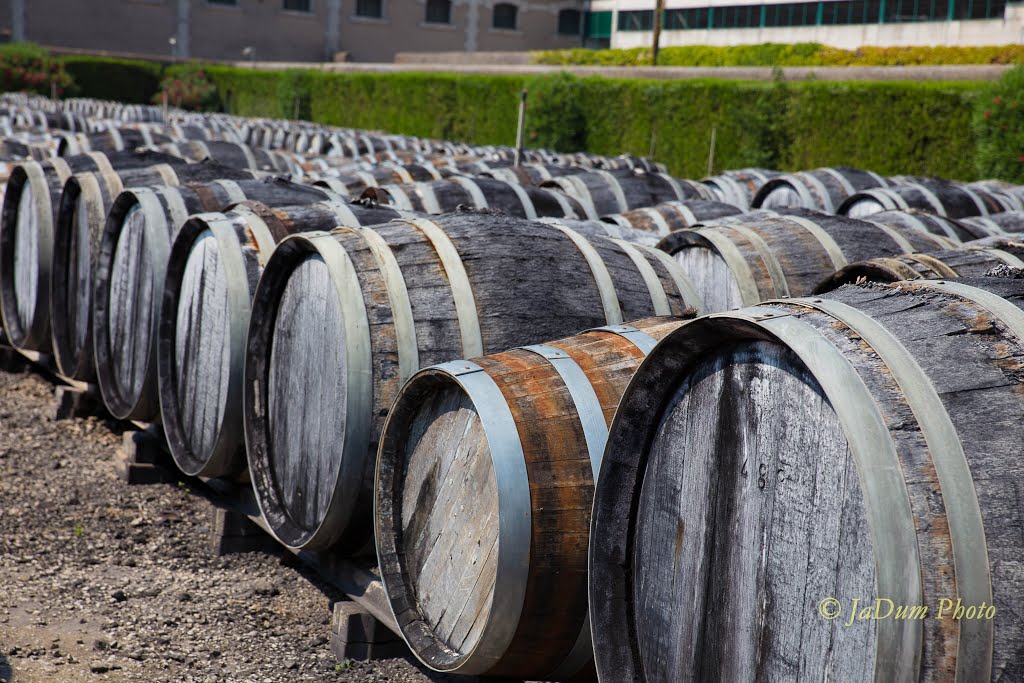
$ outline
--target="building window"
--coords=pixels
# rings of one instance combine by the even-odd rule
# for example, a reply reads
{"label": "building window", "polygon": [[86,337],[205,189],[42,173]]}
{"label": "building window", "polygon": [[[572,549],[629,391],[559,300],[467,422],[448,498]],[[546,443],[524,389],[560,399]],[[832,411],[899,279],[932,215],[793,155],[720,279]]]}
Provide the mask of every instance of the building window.
{"label": "building window", "polygon": [[361,17],[378,18],[383,18],[383,0],[356,0],[356,15]]}
{"label": "building window", "polygon": [[207,4],[213,5],[226,6],[237,6],[239,0],[207,0]]}
{"label": "building window", "polygon": [[283,10],[306,13],[312,13],[311,4],[312,0],[283,0]]}
{"label": "building window", "polygon": [[451,0],[427,0],[425,19],[425,23],[444,24],[451,24]]}
{"label": "building window", "polygon": [[493,12],[492,27],[496,29],[516,30],[517,26],[517,22],[518,6],[506,3],[501,3],[494,6]]}
{"label": "building window", "polygon": [[581,30],[581,12],[574,9],[561,9],[558,15],[558,33],[564,35],[579,35]]}
{"label": "building window", "polygon": [[618,30],[623,31],[645,31],[653,29],[653,10],[631,10],[629,11],[619,11],[618,16]]}

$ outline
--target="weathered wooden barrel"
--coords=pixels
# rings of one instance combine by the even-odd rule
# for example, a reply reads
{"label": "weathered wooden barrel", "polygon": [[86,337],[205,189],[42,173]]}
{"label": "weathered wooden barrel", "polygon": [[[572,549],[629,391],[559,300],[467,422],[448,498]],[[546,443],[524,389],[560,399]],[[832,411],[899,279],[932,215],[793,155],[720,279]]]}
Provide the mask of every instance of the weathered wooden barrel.
{"label": "weathered wooden barrel", "polygon": [[592,220],[544,217],[536,220],[546,224],[563,227],[580,234],[590,239],[604,237],[642,244],[654,247],[660,241],[658,234],[609,222]]}
{"label": "weathered wooden barrel", "polygon": [[758,192],[770,179],[783,175],[779,171],[757,168],[747,168],[727,171],[715,176],[704,178],[701,182],[709,186],[714,194],[716,200],[738,207],[744,211],[748,211],[751,207],[751,203]]}
{"label": "weathered wooden barrel", "polygon": [[1017,361],[1024,353],[1024,281],[997,277],[842,288],[821,297],[781,301],[699,319],[667,336],[640,367],[624,395],[610,432],[595,496],[590,551],[590,606],[598,673],[603,680],[644,681],[791,679],[858,681],[1010,681],[1024,678],[1021,557],[1024,552],[1024,507],[1018,504],[1024,481],[1019,463],[1024,431],[1024,388]]}
{"label": "weathered wooden barrel", "polygon": [[911,228],[884,225],[802,209],[788,209],[786,214],[770,215],[755,213],[721,219],[712,225],[674,232],[662,239],[658,246],[673,256],[690,276],[709,311],[721,311],[754,304],[770,298],[809,294],[828,275],[852,262],[874,257],[949,248],[950,243],[937,235]]}
{"label": "weathered wooden barrel", "polygon": [[543,183],[542,187],[556,188],[579,201],[585,212],[582,218],[597,219],[605,215],[627,212],[637,208],[654,206],[669,201],[699,199],[714,200],[715,196],[707,185],[689,180],[678,179],[663,173],[649,173],[630,170],[612,172],[599,170],[586,173],[556,177]]}
{"label": "weathered wooden barrel", "polygon": [[111,172],[90,172],[75,174],[66,181],[60,200],[53,241],[53,253],[50,286],[50,317],[53,355],[58,368],[63,376],[89,382],[95,377],[92,326],[93,279],[106,217],[114,201],[125,187],[177,186],[183,183],[247,180],[254,178],[251,172],[213,163],[206,162],[194,164],[165,164]]}
{"label": "weathered wooden barrel", "polygon": [[477,174],[486,177],[490,177],[510,183],[539,186],[552,178],[567,175],[574,175],[589,172],[583,167],[535,163],[525,163],[518,166],[483,162],[477,162],[481,168]]}
{"label": "weathered wooden barrel", "polygon": [[57,150],[57,155],[63,157],[91,152],[101,152],[106,153],[118,151],[132,151],[141,147],[148,147],[172,141],[171,136],[147,126],[138,127],[112,127],[100,132],[90,133],[79,133],[61,136]]}
{"label": "weathered wooden barrel", "polygon": [[933,280],[984,276],[998,266],[1003,265],[1024,270],[1024,243],[1005,240],[998,246],[977,246],[966,244],[961,249],[874,258],[849,264],[828,277],[817,286],[813,293],[825,293],[846,284],[865,282],[891,283],[906,280],[929,279]]}
{"label": "weathered wooden barrel", "polygon": [[101,240],[94,284],[93,313],[93,337],[97,379],[104,403],[114,417],[151,422],[159,416],[156,364],[156,339],[168,257],[175,235],[191,214],[219,210],[236,203],[251,199],[278,206],[342,199],[330,191],[276,179],[260,181],[218,181],[169,187],[129,188],[119,195],[109,211]]}
{"label": "weathered wooden barrel", "polygon": [[185,474],[213,477],[236,476],[246,469],[241,408],[243,366],[252,300],[260,276],[277,243],[293,233],[380,224],[402,217],[389,207],[366,207],[332,201],[305,205],[272,208],[257,202],[245,202],[224,213],[195,214],[180,228],[169,254],[159,325],[157,360],[162,424],[173,458]]}
{"label": "weathered wooden barrel", "polygon": [[301,170],[294,157],[289,154],[233,142],[221,141],[190,140],[164,144],[158,147],[163,151],[193,161],[201,161],[207,159],[232,167],[253,169],[270,172],[288,173],[301,176]]}
{"label": "weathered wooden barrel", "polygon": [[412,185],[385,185],[379,188],[368,188],[367,196],[380,198],[398,210],[430,214],[441,214],[451,212],[462,206],[478,209],[495,209],[520,218],[535,219],[539,217],[581,217],[585,212],[577,200],[558,191],[506,182],[489,178],[452,176],[444,180],[416,183]]}
{"label": "weathered wooden barrel", "polygon": [[1024,233],[1024,211],[1008,211],[1003,213],[997,213],[986,216],[964,218],[961,222],[966,225],[969,229],[973,229],[974,238],[979,238],[987,236]]}
{"label": "weathered wooden barrel", "polygon": [[978,235],[978,230],[969,226],[962,221],[915,209],[904,210],[884,211],[866,216],[864,220],[893,227],[919,229],[945,238],[954,243],[976,239]]}
{"label": "weathered wooden barrel", "polygon": [[872,214],[883,211],[916,209],[954,218],[963,218],[971,216],[984,216],[1006,210],[995,196],[984,190],[943,180],[922,178],[916,182],[863,190],[847,198],[837,209],[837,213],[857,218],[865,218]]}
{"label": "weathered wooden barrel", "polygon": [[654,318],[623,325],[609,326],[564,339],[467,360],[458,360],[421,370],[405,384],[394,403],[383,432],[377,461],[375,519],[378,558],[387,596],[406,642],[424,665],[441,672],[508,676],[526,680],[566,680],[591,665],[593,656],[587,611],[587,555],[592,495],[612,417],[630,377],[656,342],[685,322],[677,318]]}
{"label": "weathered wooden barrel", "polygon": [[686,276],[664,252],[604,237],[591,240],[567,229],[494,213],[469,211],[423,220],[396,221],[369,229],[292,236],[278,245],[262,275],[253,303],[246,358],[243,410],[250,475],[263,514],[276,537],[290,547],[323,548],[334,545],[342,553],[358,552],[371,529],[373,457],[387,411],[402,383],[423,366],[491,353],[602,325],[655,315],[677,315],[700,305]]}
{"label": "weathered wooden barrel", "polygon": [[349,196],[357,196],[370,187],[379,187],[383,185],[402,184],[412,185],[418,182],[426,182],[444,179],[454,175],[454,171],[447,169],[439,169],[431,164],[401,164],[397,165],[380,165],[368,171],[356,171],[349,173],[343,173],[337,177],[326,177],[315,183]]}
{"label": "weathered wooden barrel", "polygon": [[649,232],[663,236],[673,231],[688,228],[696,224],[743,213],[739,207],[733,204],[724,202],[698,199],[694,200],[666,202],[655,206],[636,209],[623,213],[603,216],[602,221]]}
{"label": "weathered wooden barrel", "polygon": [[819,210],[828,213],[834,213],[844,200],[860,191],[877,187],[885,187],[889,184],[886,179],[870,171],[843,166],[822,168],[778,176],[765,183],[756,194],[751,204],[751,208],[762,208],[775,209],[786,207],[800,207]]}
{"label": "weathered wooden barrel", "polygon": [[14,167],[7,182],[0,224],[0,313],[8,339],[17,347],[25,350],[48,351],[50,347],[49,298],[54,232],[61,191],[66,180],[74,173],[86,171],[114,172],[118,170],[164,163],[179,163],[178,159],[157,153],[114,152],[108,155],[96,152],[89,154],[38,162],[24,162]]}
{"label": "weathered wooden barrel", "polygon": [[1024,210],[1024,185],[1018,185],[1003,181],[990,179],[968,183],[967,187],[984,191],[996,196],[1006,207],[1005,211],[1020,211]]}

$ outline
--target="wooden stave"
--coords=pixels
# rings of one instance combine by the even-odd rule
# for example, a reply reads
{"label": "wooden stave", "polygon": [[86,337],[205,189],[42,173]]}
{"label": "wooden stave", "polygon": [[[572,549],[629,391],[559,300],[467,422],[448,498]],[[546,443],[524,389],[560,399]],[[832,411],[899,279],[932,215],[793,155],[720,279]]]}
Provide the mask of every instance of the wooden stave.
{"label": "wooden stave", "polygon": [[[64,376],[81,381],[95,380],[95,368],[93,364],[92,327],[90,320],[86,322],[84,343],[79,345],[72,330],[68,328],[71,316],[67,313],[73,307],[78,296],[84,296],[91,316],[92,287],[90,282],[86,286],[87,293],[73,296],[69,277],[73,240],[83,240],[89,243],[89,273],[97,259],[105,218],[118,194],[111,194],[111,186],[95,172],[84,172],[68,179],[61,194],[54,234],[53,264],[50,289],[51,346],[57,367]],[[209,181],[214,179],[253,180],[252,173],[213,163],[187,164],[182,161],[166,165],[166,171],[157,166],[141,167],[117,172],[118,193],[122,187],[152,186]],[[91,190],[99,193],[90,197],[90,202],[94,203],[98,218],[90,227],[89,235],[76,234],[80,226],[76,221],[77,203],[82,190],[82,182],[90,183]],[[90,175],[93,179],[82,178],[78,175]]]}
{"label": "wooden stave", "polygon": [[[311,234],[295,236],[281,243],[264,272],[254,298],[246,357],[246,385],[243,405],[249,469],[260,506],[273,533],[285,546],[308,549],[333,546],[343,553],[354,553],[365,546],[365,520],[372,511],[372,468],[365,452],[349,453],[344,456],[351,460],[362,459],[363,481],[335,481],[335,491],[327,511],[319,510],[315,528],[302,527],[282,505],[273,469],[282,457],[271,452],[267,415],[269,361],[278,301],[290,274],[308,254],[323,253],[311,240],[324,237]],[[466,230],[469,225],[492,233],[492,240],[502,234],[506,240],[525,238],[524,229],[536,233],[574,261],[583,257],[574,245],[551,226],[484,212],[464,212],[437,218],[449,229]],[[603,239],[595,240],[602,258],[615,265],[618,288],[631,278],[632,294],[619,293],[630,306],[629,315],[638,310],[651,312],[650,296],[621,245]],[[528,330],[503,328],[496,318],[488,323],[490,332],[484,332],[485,352],[517,344],[496,341],[494,335],[516,335],[525,342],[544,333],[535,328],[542,324],[547,330],[572,327],[571,319],[592,314],[574,308],[574,312],[555,317],[536,317]],[[374,368],[373,429],[369,442],[376,443],[389,405],[398,388],[398,375],[381,377]],[[357,235],[341,232],[330,235],[333,241],[344,244],[351,258],[357,262],[371,262]],[[679,291],[661,260],[645,252],[644,257],[657,271],[657,276],[666,293]],[[420,350],[420,365],[458,357],[459,350]],[[395,222],[374,228],[387,239],[410,239],[399,235],[415,233]],[[379,268],[357,269],[367,297],[366,280],[380,280]],[[671,299],[674,312],[682,314],[685,306],[700,306],[690,298],[685,305],[673,292]],[[375,368],[390,351],[379,351],[380,338],[373,337]],[[444,324],[449,336],[459,328],[450,317]],[[419,294],[423,297],[451,301],[448,294]],[[391,310],[377,297],[364,303]],[[465,237],[455,238],[461,249],[473,244]],[[480,290],[475,295],[493,297],[497,291]],[[496,229],[503,224],[517,236],[510,236]],[[582,273],[588,273],[588,266],[581,260]],[[448,337],[450,344],[457,344],[457,337]],[[424,249],[431,249],[418,235]]]}
{"label": "wooden stave", "polygon": [[609,214],[600,219],[606,222],[626,223],[635,228],[662,234],[691,227],[695,224],[741,214],[742,210],[731,203],[701,199],[699,200],[672,201],[648,207],[643,207],[619,214]]}
{"label": "wooden stave", "polygon": [[[420,646],[413,627],[416,599],[405,580],[407,573],[395,543],[398,532],[394,531],[395,506],[384,501],[401,500],[395,442],[405,440],[408,416],[415,413],[423,396],[438,382],[450,382],[470,364],[483,370],[497,385],[511,413],[522,442],[537,455],[537,446],[530,447],[531,440],[547,435],[544,429],[527,418],[521,409],[514,406],[512,397],[538,373],[543,373],[561,392],[548,408],[576,416],[573,425],[580,422],[579,404],[566,380],[540,352],[553,350],[578,369],[586,386],[599,391],[594,396],[602,428],[608,425],[629,377],[647,352],[620,332],[638,334],[653,344],[685,322],[680,318],[651,318],[625,325],[592,330],[542,346],[524,347],[467,361],[454,361],[422,370],[404,385],[390,412],[378,456],[375,513],[378,554],[386,590],[403,635],[416,657],[433,670],[461,674],[477,673],[535,680],[566,680],[589,665],[589,630],[586,626],[586,571],[572,587],[585,595],[576,604],[569,623],[562,623],[559,648],[551,645],[550,621],[529,615],[542,605],[536,594],[530,599],[532,582],[543,582],[568,570],[566,565],[551,566],[546,572],[531,561],[524,606],[491,618],[519,620],[514,634],[501,655],[474,662],[472,652],[446,660],[429,656],[439,650],[445,658],[452,655],[444,645]],[[586,465],[586,475],[596,475],[600,456],[593,448],[603,449],[603,441],[592,445],[583,428],[563,436]],[[554,520],[533,523],[531,546],[540,547],[539,537],[554,526],[565,532],[572,515],[563,515],[565,527]],[[563,665],[582,631],[587,637],[583,656],[577,654],[567,668]],[[533,517],[544,514],[544,503],[533,502]],[[559,590],[560,604],[571,599],[565,590]],[[532,490],[538,475],[534,473],[525,482]],[[544,653],[538,652],[538,643],[523,639],[532,632]],[[493,406],[478,404],[478,410],[493,410]],[[506,485],[514,486],[520,481],[514,480]]]}
{"label": "wooden stave", "polygon": [[870,222],[881,223],[894,227],[901,226],[920,229],[947,238],[953,243],[966,241],[977,238],[976,230],[967,223],[963,221],[937,215],[933,213],[916,209],[885,211],[868,216],[865,220]]}
{"label": "wooden stave", "polygon": [[[244,213],[239,213],[238,207],[230,211],[193,215],[176,235],[169,256],[159,322],[157,365],[161,420],[172,456],[182,471],[193,476],[236,478],[245,474],[247,466],[240,409],[242,398],[241,378],[253,297],[265,265],[277,244],[289,236],[305,232],[330,231],[340,225],[371,225],[400,217],[388,207],[368,208],[353,205],[347,208],[357,221],[344,221],[327,203],[273,208],[259,202],[243,202]],[[230,261],[242,264],[242,268],[235,268],[227,280],[230,328],[239,332],[232,334],[228,361],[231,382],[224,411],[225,417],[218,426],[212,449],[207,454],[198,454],[187,436],[177,395],[181,370],[176,362],[174,345],[178,330],[177,317],[181,294],[182,274],[187,266],[193,243],[216,223],[231,225],[233,238],[224,231],[214,235],[221,253],[231,252]],[[254,236],[266,230],[267,234],[261,242]]]}
{"label": "wooden stave", "polygon": [[[628,604],[633,569],[623,554],[630,545],[630,519],[646,466],[641,455],[649,446],[652,432],[672,390],[658,384],[667,376],[683,376],[697,353],[715,343],[723,345],[740,338],[762,339],[777,342],[761,322],[777,315],[804,315],[830,298],[846,299],[846,306],[862,306],[856,295],[884,289],[942,295],[956,305],[981,311],[959,315],[966,329],[976,320],[999,320],[1000,327],[991,327],[984,333],[997,337],[996,350],[1011,340],[1019,347],[1024,336],[1024,315],[1018,309],[1024,306],[1024,289],[1019,281],[990,278],[973,278],[965,282],[965,290],[974,292],[969,299],[946,287],[944,283],[900,283],[889,286],[847,288],[824,298],[773,302],[774,307],[762,306],[703,318],[693,324],[695,328],[672,335],[649,357],[647,370],[657,376],[657,382],[641,368],[626,393],[613,426],[595,504],[591,552],[591,605],[597,612],[594,629],[600,674],[614,675],[615,680],[646,680],[639,665],[635,619]],[[1019,658],[1014,659],[1012,635],[1008,649],[1004,637],[1001,665],[1005,676],[1012,679],[1021,673]],[[908,344],[913,342],[912,332],[901,333],[897,323],[888,322],[889,332]],[[917,346],[913,357],[922,362],[931,354],[928,347]],[[986,360],[997,366],[1007,351],[999,350]],[[876,671],[876,680],[892,680],[893,671]],[[957,680],[973,680],[979,670],[967,668],[968,678],[960,678],[964,671],[958,671]],[[1004,525],[1002,516],[992,517],[990,506],[987,524]],[[892,434],[904,429],[902,422],[893,420]],[[956,428],[962,439],[972,437],[965,427]],[[986,298],[995,300],[1007,312],[983,302]],[[1020,584],[1008,581],[1003,573],[1004,590]],[[873,349],[865,345],[858,353],[871,354]],[[1020,618],[1010,626],[1021,632]],[[851,327],[856,343],[859,327]],[[815,324],[819,330],[826,329],[827,324]],[[1015,421],[1012,428],[1020,431]]]}
{"label": "wooden stave", "polygon": [[[116,152],[108,154],[97,152],[39,162],[26,162],[12,169],[6,189],[0,226],[0,286],[0,312],[8,338],[15,346],[29,350],[48,352],[50,339],[49,310],[49,285],[52,262],[53,234],[64,180],[73,173],[83,171],[96,171],[108,168],[128,169],[156,163],[175,163],[177,159],[162,154],[152,153]],[[36,281],[37,292],[31,321],[25,327],[13,313],[17,304],[14,292],[15,257],[14,253],[20,199],[26,183],[31,184],[37,207],[32,213],[37,225]]]}
{"label": "wooden stave", "polygon": [[[748,214],[729,217],[703,227],[699,224],[692,229],[673,232],[659,242],[658,247],[673,256],[687,248],[705,248],[719,253],[728,263],[736,261],[730,270],[739,283],[744,306],[775,297],[810,294],[823,278],[836,270],[835,264],[815,237],[804,232],[807,221],[816,224],[834,239],[845,263],[886,255],[895,256],[906,253],[905,245],[894,241],[891,232],[879,230],[873,243],[864,243],[860,241],[875,224],[863,221],[806,210],[786,209],[787,213],[770,216]],[[918,250],[928,250],[947,246],[931,233],[904,228],[888,228],[895,231]],[[711,242],[726,239],[740,251],[730,258],[722,250],[728,245]],[[788,235],[798,238],[805,245],[779,248]],[[751,241],[751,230],[765,241],[764,246]]]}
{"label": "wooden stave", "polygon": [[[221,209],[238,201],[229,194],[225,186],[214,181],[210,183],[191,183],[175,188],[130,188],[121,193],[111,206],[104,227],[96,273],[93,306],[93,338],[96,373],[104,403],[112,415],[121,419],[150,421],[159,416],[156,356],[160,304],[166,272],[166,261],[174,237],[190,214]],[[106,301],[110,294],[113,257],[122,233],[123,222],[134,207],[141,207],[140,198],[152,195],[162,214],[153,213],[144,224],[150,237],[146,242],[146,259],[152,266],[143,278],[153,293],[148,306],[138,307],[147,312],[152,322],[148,334],[149,342],[145,360],[140,359],[143,378],[136,387],[121,387],[113,374],[114,358],[120,358],[123,351],[113,347],[110,338],[109,308]],[[265,203],[294,204],[304,201],[323,201],[336,197],[328,191],[278,179],[269,181],[239,181],[234,191],[242,191],[242,197],[256,199]],[[128,330],[125,337],[130,340],[136,335]],[[179,222],[172,213],[182,214]]]}

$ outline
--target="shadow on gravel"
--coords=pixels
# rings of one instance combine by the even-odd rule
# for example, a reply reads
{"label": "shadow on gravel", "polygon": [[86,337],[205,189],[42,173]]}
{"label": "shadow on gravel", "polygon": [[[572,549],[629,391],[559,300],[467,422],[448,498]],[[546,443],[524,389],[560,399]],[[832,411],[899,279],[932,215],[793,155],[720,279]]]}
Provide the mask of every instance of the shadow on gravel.
{"label": "shadow on gravel", "polygon": [[0,680],[4,683],[8,683],[13,680],[13,671],[5,655],[0,655]]}

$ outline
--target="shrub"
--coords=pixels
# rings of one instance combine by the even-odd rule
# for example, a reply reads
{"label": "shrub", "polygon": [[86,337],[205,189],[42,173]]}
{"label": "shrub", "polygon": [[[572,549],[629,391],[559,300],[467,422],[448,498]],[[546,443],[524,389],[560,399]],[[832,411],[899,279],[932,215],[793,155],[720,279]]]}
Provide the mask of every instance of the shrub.
{"label": "shrub", "polygon": [[979,92],[975,106],[973,118],[974,131],[977,139],[977,170],[981,177],[993,177],[1024,184],[1024,66],[1018,66],[1006,72],[1001,79],[984,88]]}
{"label": "shrub", "polygon": [[153,62],[86,56],[70,56],[63,59],[67,71],[73,78],[76,85],[74,91],[78,96],[140,104],[148,103],[159,90],[162,66]]}
{"label": "shrub", "polygon": [[160,91],[153,95],[152,99],[153,103],[161,103],[165,92],[170,105],[186,109],[201,110],[209,110],[217,107],[219,103],[216,87],[208,77],[205,70],[202,66],[194,64],[187,64],[168,68],[164,77],[160,83]]}
{"label": "shrub", "polygon": [[[982,64],[1024,64],[1024,45],[984,46],[976,47],[928,46],[891,47],[863,47],[856,50],[837,49],[814,43],[776,44],[767,43],[756,45],[742,45],[723,47],[702,45],[662,47],[659,54],[659,66],[880,66],[905,65]],[[563,65],[642,66],[651,65],[650,48],[596,50],[579,49],[532,52],[532,62],[540,64]]]}
{"label": "shrub", "polygon": [[56,95],[62,95],[73,85],[73,81],[59,60],[55,60],[43,49],[28,43],[13,43],[0,46],[0,91],[26,91],[47,95],[51,95],[51,84],[56,85]]}

